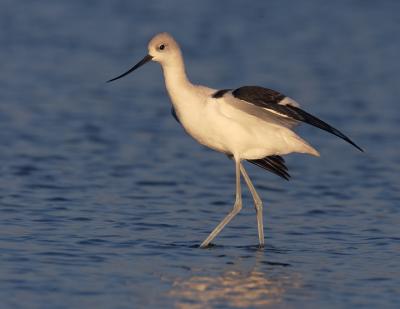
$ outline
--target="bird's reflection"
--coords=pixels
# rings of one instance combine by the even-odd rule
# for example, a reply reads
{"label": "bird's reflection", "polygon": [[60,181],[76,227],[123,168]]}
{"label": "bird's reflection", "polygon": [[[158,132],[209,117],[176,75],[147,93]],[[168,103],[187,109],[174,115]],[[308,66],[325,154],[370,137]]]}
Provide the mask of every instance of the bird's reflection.
{"label": "bird's reflection", "polygon": [[261,263],[262,256],[257,252],[255,264],[250,270],[243,270],[239,263],[232,265],[218,274],[214,275],[194,275],[185,279],[176,279],[169,293],[170,296],[176,299],[175,304],[177,308],[211,308],[215,306],[224,304],[228,306],[240,308],[257,307],[264,307],[280,303],[289,289],[295,289],[301,287],[301,280],[300,276],[287,271],[272,271],[270,275],[267,267],[261,267],[266,263]]}

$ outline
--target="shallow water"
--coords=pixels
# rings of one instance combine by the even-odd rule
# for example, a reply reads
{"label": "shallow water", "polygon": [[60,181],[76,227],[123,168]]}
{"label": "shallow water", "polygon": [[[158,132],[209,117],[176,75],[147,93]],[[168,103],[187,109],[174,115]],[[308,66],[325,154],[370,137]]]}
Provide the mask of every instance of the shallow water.
{"label": "shallow water", "polygon": [[[4,1],[0,2],[1,33],[0,128],[0,296],[3,308],[299,308],[397,308],[400,301],[399,165],[400,133],[399,90],[400,53],[398,1],[386,1],[384,5],[375,1],[327,2],[315,1],[248,4],[244,2],[205,1],[182,5],[181,1],[170,1],[166,5],[147,0],[146,5],[122,1]],[[234,165],[224,156],[203,148],[187,137],[171,116],[169,103],[158,66],[153,63],[115,84],[104,84],[106,80],[126,70],[144,56],[148,39],[158,31],[169,31],[181,42],[191,80],[217,88],[235,87],[244,84],[258,84],[282,91],[298,100],[304,108],[344,131],[367,151],[361,154],[345,142],[316,129],[305,126],[298,131],[321,152],[321,159],[293,154],[286,158],[293,179],[287,182],[250,165],[247,169],[264,201],[266,247],[258,250],[255,214],[249,194],[245,190],[243,210],[215,241],[215,246],[202,251],[198,245],[231,208],[234,198]]]}

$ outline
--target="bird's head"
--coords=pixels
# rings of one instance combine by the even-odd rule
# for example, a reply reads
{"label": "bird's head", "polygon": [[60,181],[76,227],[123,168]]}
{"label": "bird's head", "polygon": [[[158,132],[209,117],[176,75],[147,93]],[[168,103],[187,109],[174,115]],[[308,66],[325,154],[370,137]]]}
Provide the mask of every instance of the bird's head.
{"label": "bird's head", "polygon": [[108,81],[109,82],[116,80],[125,76],[129,74],[143,65],[148,62],[151,61],[159,62],[162,66],[167,66],[174,65],[181,60],[181,52],[178,44],[170,34],[166,33],[159,33],[153,37],[150,41],[148,45],[148,54],[140,61],[130,69],[126,72]]}
{"label": "bird's head", "polygon": [[150,41],[148,45],[148,53],[152,58],[152,60],[160,63],[163,65],[167,65],[173,63],[174,59],[181,57],[181,54],[179,46],[172,36],[167,33],[160,33],[153,37]]}

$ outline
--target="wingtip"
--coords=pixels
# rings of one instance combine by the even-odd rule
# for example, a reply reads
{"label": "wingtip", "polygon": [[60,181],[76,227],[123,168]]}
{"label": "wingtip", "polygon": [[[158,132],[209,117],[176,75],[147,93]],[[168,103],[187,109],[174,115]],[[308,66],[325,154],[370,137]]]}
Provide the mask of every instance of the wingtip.
{"label": "wingtip", "polygon": [[345,139],[345,140],[359,150],[359,151],[364,152],[364,150],[359,146],[352,141],[348,138]]}

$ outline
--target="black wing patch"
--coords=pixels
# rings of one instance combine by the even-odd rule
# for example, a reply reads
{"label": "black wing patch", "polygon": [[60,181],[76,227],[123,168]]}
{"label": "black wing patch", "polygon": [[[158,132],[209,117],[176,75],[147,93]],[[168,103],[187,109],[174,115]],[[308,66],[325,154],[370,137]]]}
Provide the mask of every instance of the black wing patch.
{"label": "black wing patch", "polygon": [[225,93],[229,92],[232,89],[221,89],[223,90],[219,90],[212,94],[212,98],[219,98],[223,97]]}
{"label": "black wing patch", "polygon": [[289,180],[290,176],[288,172],[288,168],[286,167],[285,162],[283,158],[277,155],[271,155],[273,156],[268,156],[262,159],[252,160],[248,160],[248,163],[249,162],[256,165],[277,175],[285,179],[285,180]]}
{"label": "black wing patch", "polygon": [[175,120],[180,124],[181,124],[180,120],[178,118],[175,110],[173,106],[171,109],[171,113]]}
{"label": "black wing patch", "polygon": [[266,107],[265,104],[277,104],[285,98],[286,96],[276,91],[269,89],[257,86],[244,86],[236,89],[232,92],[233,96],[237,98],[254,104],[261,107]]}
{"label": "black wing patch", "polygon": [[345,135],[325,122],[299,108],[291,105],[283,105],[279,104],[286,96],[274,90],[256,86],[244,86],[233,91],[232,93],[234,97],[246,101],[255,105],[272,111],[279,114],[283,117],[288,117],[298,121],[304,122],[319,128],[339,137],[346,141],[361,151],[364,151]]}

